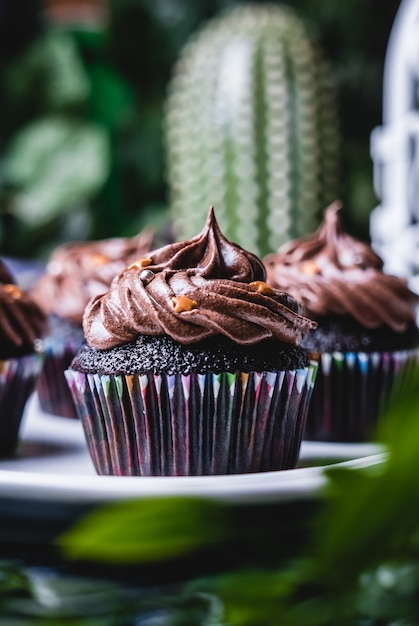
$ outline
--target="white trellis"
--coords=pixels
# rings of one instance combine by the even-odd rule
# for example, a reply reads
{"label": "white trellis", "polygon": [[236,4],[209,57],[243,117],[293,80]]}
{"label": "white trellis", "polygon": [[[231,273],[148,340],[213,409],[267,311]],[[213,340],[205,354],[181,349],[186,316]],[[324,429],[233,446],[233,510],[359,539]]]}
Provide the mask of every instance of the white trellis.
{"label": "white trellis", "polygon": [[370,231],[373,246],[383,258],[387,272],[406,277],[412,289],[419,293],[419,0],[402,0],[391,31],[386,54],[383,82],[383,126],[374,129],[371,135],[371,154],[374,165],[374,185],[376,193],[381,203],[371,212]]}

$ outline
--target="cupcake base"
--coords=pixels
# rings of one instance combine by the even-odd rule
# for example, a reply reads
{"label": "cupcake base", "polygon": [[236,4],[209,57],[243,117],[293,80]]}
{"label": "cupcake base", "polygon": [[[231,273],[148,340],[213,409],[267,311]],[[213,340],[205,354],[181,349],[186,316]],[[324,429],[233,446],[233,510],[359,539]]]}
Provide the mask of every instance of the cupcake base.
{"label": "cupcake base", "polygon": [[309,404],[313,388],[317,364],[313,362],[308,367],[292,371],[188,374],[152,374],[112,375],[83,373],[70,369],[66,371],[66,378],[82,423],[91,457],[98,474],[110,475],[161,476],[213,475],[268,471],[292,468],[297,464]]}
{"label": "cupcake base", "polygon": [[308,413],[304,438],[313,441],[346,442],[365,442],[372,438],[380,416],[384,414],[390,405],[402,397],[404,387],[410,381],[419,361],[419,349],[388,352],[333,352],[313,355],[320,363]]}

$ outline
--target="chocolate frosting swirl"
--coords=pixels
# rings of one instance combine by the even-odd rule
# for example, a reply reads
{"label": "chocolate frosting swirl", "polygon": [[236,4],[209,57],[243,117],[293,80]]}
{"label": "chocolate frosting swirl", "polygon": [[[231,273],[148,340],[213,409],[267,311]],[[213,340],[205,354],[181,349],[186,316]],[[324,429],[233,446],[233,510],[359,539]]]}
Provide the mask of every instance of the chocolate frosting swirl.
{"label": "chocolate frosting swirl", "polygon": [[265,268],[259,258],[227,240],[220,231],[211,206],[206,224],[202,232],[189,241],[171,244],[151,252],[149,256],[138,261],[115,278],[106,294],[93,298],[86,307],[83,324],[87,342],[94,348],[107,349],[133,341],[140,335],[168,335],[182,344],[191,344],[215,335],[224,335],[239,344],[250,345],[268,337],[297,346],[315,323],[299,315],[299,305],[289,295],[270,288],[265,282]]}
{"label": "chocolate frosting swirl", "polygon": [[93,296],[104,293],[109,286],[113,278],[125,268],[130,263],[150,250],[154,235],[150,229],[146,229],[134,238],[112,238],[98,241],[78,242],[67,243],[60,246],[52,253],[47,266],[46,272],[37,282],[31,292],[32,296],[47,314],[55,314],[81,327],[83,314],[86,305]]}
{"label": "chocolate frosting swirl", "polygon": [[289,242],[280,247],[276,253],[271,254],[264,258],[268,280],[278,288],[286,290],[303,304],[305,314],[314,319],[334,314],[352,317],[365,327],[371,329],[387,326],[397,332],[403,332],[409,327],[416,323],[416,309],[419,299],[408,287],[404,279],[383,273],[383,260],[368,245],[352,237],[344,231],[340,217],[341,203],[335,202],[326,209],[324,220],[317,230],[312,234]]}
{"label": "chocolate frosting swirl", "polygon": [[42,337],[46,326],[46,317],[31,297],[16,285],[4,264],[0,261],[0,357],[4,359],[19,355],[32,353],[35,349],[36,341]]}

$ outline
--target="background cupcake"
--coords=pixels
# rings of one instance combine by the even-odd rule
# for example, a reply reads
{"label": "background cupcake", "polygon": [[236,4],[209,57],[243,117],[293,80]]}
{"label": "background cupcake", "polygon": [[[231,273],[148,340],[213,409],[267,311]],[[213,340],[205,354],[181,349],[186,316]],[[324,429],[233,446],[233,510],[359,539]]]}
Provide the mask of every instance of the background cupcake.
{"label": "background cupcake", "polygon": [[37,384],[37,390],[41,407],[46,412],[67,417],[77,417],[75,407],[64,376],[64,372],[84,341],[82,319],[85,306],[92,297],[105,292],[112,280],[130,261],[147,252],[151,247],[153,239],[152,231],[146,229],[134,238],[112,238],[106,240],[70,243],[58,247],[51,255],[45,272],[39,279],[31,291],[31,295],[48,316],[48,332],[45,342],[45,362]]}
{"label": "background cupcake", "polygon": [[205,228],[192,240],[164,246],[139,259],[114,279],[106,294],[93,298],[85,310],[84,325],[87,343],[81,350],[66,375],[82,421],[93,462],[99,474],[164,475],[222,474],[282,469],[296,465],[316,368],[298,344],[315,323],[299,315],[299,305],[288,295],[270,288],[265,282],[265,270],[260,259],[223,238],[211,209]]}
{"label": "background cupcake", "polygon": [[369,245],[353,238],[344,231],[341,220],[341,205],[337,202],[326,208],[324,220],[316,232],[311,235],[289,242],[264,259],[269,283],[288,291],[303,304],[305,314],[318,322],[317,328],[309,332],[302,345],[314,355],[320,355],[319,371],[307,421],[305,437],[309,439],[336,441],[364,441],[371,437],[378,419],[390,401],[398,399],[418,357],[419,334],[416,321],[419,297],[410,290],[403,279],[383,273],[383,262]]}
{"label": "background cupcake", "polygon": [[45,329],[46,319],[44,314],[36,304],[15,282],[4,263],[0,260],[0,456],[12,454],[18,442],[18,435],[23,413],[28,399],[33,391],[36,379],[42,366],[42,349],[41,338]]}

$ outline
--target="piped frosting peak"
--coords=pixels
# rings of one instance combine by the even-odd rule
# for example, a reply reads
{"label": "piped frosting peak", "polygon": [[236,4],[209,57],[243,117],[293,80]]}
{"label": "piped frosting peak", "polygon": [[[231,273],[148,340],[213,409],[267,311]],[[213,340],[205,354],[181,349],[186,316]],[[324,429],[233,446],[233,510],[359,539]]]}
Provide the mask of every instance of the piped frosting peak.
{"label": "piped frosting peak", "polygon": [[416,309],[419,299],[408,287],[404,279],[383,273],[383,260],[373,251],[370,245],[352,237],[344,230],[341,219],[341,203],[335,202],[326,209],[323,222],[313,234],[289,242],[280,247],[277,252],[269,255],[264,259],[268,281],[277,288],[287,291],[303,304],[305,314],[314,319],[333,314],[350,316],[367,328],[377,328],[381,326],[387,326],[398,332],[402,332],[416,321]]}
{"label": "piped frosting peak", "polygon": [[204,228],[200,234],[188,241],[170,244],[157,249],[132,264],[116,277],[106,293],[91,300],[86,308],[83,322],[87,343],[99,349],[106,349],[133,341],[140,335],[168,335],[180,343],[190,344],[215,335],[223,335],[240,344],[252,344],[270,338],[297,346],[315,323],[299,315],[299,305],[290,296],[268,286],[262,290],[266,277],[264,265],[258,257],[226,239],[221,232],[211,206]]}

